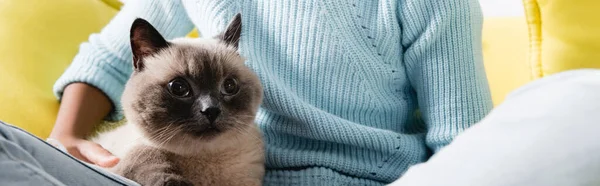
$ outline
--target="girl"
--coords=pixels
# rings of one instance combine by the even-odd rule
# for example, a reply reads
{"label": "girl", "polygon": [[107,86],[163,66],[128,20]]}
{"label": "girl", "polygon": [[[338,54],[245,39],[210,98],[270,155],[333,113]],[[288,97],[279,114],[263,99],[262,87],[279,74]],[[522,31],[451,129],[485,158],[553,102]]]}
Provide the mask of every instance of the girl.
{"label": "girl", "polygon": [[120,99],[124,84],[130,75],[132,67],[128,33],[132,21],[138,17],[146,19],[168,39],[185,36],[196,26],[203,37],[214,37],[236,13],[241,13],[244,27],[239,45],[240,53],[247,58],[246,64],[258,74],[263,85],[265,96],[256,121],[265,136],[267,172],[265,178],[266,185],[378,185],[390,183],[400,177],[410,166],[423,162],[451,142],[455,136],[483,118],[490,110],[492,105],[482,62],[481,45],[482,17],[477,0],[436,0],[334,1],[224,0],[220,1],[200,0],[149,0],[128,2],[109,24],[98,34],[94,34],[83,44],[71,65],[53,87],[62,104],[51,138],[59,140],[70,154],[84,161],[106,167],[114,166],[119,160],[101,147],[84,139],[102,119],[113,120],[122,119]]}

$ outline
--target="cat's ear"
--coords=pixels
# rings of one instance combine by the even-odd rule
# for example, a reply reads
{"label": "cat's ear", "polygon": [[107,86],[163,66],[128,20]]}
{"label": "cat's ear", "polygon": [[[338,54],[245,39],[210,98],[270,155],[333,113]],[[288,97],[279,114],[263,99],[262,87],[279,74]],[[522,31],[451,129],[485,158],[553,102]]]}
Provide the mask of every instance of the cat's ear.
{"label": "cat's ear", "polygon": [[225,44],[238,48],[238,47],[240,36],[242,29],[241,14],[239,13],[234,16],[234,17],[230,22],[226,29],[220,34],[216,37],[218,38],[224,42]]}
{"label": "cat's ear", "polygon": [[154,27],[150,23],[143,19],[137,17],[133,23],[130,32],[130,38],[131,46],[133,54],[133,65],[136,71],[141,71],[144,67],[143,61],[142,59],[147,56],[152,55],[157,52],[161,49],[168,47],[168,43]]}

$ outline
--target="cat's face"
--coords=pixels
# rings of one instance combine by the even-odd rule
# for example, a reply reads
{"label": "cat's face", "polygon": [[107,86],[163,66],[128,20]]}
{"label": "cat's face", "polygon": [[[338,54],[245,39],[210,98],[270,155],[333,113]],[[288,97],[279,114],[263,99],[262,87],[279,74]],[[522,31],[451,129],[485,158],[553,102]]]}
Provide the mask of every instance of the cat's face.
{"label": "cat's face", "polygon": [[148,22],[139,19],[134,22],[131,32],[131,40],[134,57],[134,71],[126,86],[122,101],[126,117],[138,126],[152,142],[160,144],[192,139],[211,140],[225,133],[243,132],[250,125],[254,125],[253,120],[262,99],[262,89],[258,77],[248,68],[244,64],[244,60],[237,52],[237,45],[240,35],[241,24],[239,14],[227,28],[225,32],[215,39],[180,39],[167,42],[160,35]]}

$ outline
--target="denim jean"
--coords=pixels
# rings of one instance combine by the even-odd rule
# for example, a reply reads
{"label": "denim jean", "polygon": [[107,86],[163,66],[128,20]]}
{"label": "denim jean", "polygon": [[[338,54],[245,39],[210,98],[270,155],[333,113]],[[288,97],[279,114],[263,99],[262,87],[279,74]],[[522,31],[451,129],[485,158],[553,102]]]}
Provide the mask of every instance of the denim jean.
{"label": "denim jean", "polygon": [[16,127],[0,122],[0,185],[4,186],[15,185],[24,186],[63,185],[84,186],[88,185],[92,186],[129,185],[138,185],[137,183],[117,175],[108,172],[96,166],[80,161],[40,139]]}

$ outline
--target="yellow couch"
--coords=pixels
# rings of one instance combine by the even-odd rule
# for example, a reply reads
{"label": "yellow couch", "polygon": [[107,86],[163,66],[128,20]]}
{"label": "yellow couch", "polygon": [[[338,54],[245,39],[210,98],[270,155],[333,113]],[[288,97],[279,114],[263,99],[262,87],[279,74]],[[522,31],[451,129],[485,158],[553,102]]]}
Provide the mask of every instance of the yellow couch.
{"label": "yellow couch", "polygon": [[[43,0],[6,0],[0,2],[0,120],[14,124],[42,138],[48,137],[53,125],[59,104],[52,93],[51,89],[54,82],[68,65],[77,51],[80,43],[86,41],[90,33],[97,32],[114,16],[120,6],[117,0],[57,0],[53,1]],[[528,7],[528,21],[523,17],[486,18],[483,31],[483,44],[485,65],[495,105],[502,102],[506,94],[518,87],[537,78],[566,69],[586,67],[594,67],[595,63],[580,60],[577,64],[553,62],[549,71],[541,63],[545,60],[538,56],[547,57],[551,54],[540,54],[542,46],[555,46],[551,44],[543,43],[541,37],[544,30],[540,20],[548,17],[540,16],[540,10],[547,10],[540,6],[549,4],[547,0],[523,0]],[[550,3],[552,8],[564,4]],[[592,3],[596,0],[580,0]],[[596,46],[588,42],[586,46]],[[570,60],[567,56],[560,60]],[[527,53],[532,53],[537,55],[533,57]],[[588,23],[595,20],[588,19]],[[554,47],[555,51],[561,47]]]}
{"label": "yellow couch", "polygon": [[62,73],[77,52],[80,43],[87,40],[90,33],[97,32],[117,13],[117,0],[108,1],[92,0],[5,0],[0,2],[0,120],[16,125],[40,137],[44,138],[48,136],[54,122],[58,108],[58,103],[52,92],[53,83]]}

